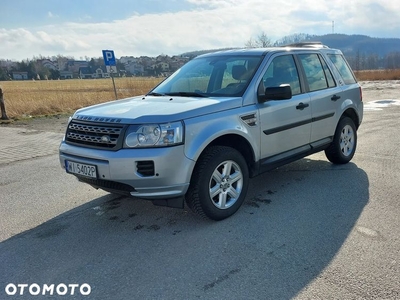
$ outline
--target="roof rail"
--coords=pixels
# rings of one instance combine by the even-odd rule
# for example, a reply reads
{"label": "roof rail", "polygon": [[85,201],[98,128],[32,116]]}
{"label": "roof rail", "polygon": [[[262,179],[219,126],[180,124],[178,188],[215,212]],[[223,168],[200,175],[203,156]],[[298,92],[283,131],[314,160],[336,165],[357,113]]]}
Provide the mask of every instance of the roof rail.
{"label": "roof rail", "polygon": [[327,46],[322,44],[322,42],[314,41],[304,41],[306,42],[301,42],[284,45],[284,47],[295,47],[308,48],[306,47],[315,48],[330,48]]}

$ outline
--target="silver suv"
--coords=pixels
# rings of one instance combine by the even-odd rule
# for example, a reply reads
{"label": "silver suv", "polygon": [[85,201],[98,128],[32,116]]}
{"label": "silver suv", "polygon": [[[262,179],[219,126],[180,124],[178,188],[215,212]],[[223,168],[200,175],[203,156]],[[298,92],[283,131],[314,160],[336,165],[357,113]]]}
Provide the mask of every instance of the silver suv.
{"label": "silver suv", "polygon": [[250,178],[263,172],[299,159],[316,152],[324,150],[328,160],[335,164],[349,163],[355,153],[357,142],[357,131],[363,116],[362,90],[341,52],[322,45],[301,45],[276,48],[233,50],[206,54],[193,59],[157,86],[146,95],[97,105],[78,110],[70,119],[65,136],[60,146],[59,155],[62,167],[81,181],[110,192],[152,200],[154,204],[183,208],[185,201],[194,212],[214,220],[219,220],[229,217],[237,211],[244,201]]}

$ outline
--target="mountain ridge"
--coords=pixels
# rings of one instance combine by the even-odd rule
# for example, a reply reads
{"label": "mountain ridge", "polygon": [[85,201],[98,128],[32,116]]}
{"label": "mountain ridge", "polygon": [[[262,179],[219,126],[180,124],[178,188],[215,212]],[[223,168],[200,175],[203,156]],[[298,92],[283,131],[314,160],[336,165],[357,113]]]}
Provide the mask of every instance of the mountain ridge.
{"label": "mountain ridge", "polygon": [[[317,41],[331,48],[340,49],[346,56],[367,55],[376,55],[379,57],[383,57],[391,53],[400,52],[400,38],[387,38],[371,37],[366,35],[358,34],[349,35],[337,33],[321,35],[313,35],[301,33],[299,34],[295,34],[284,37],[271,44],[274,46],[281,46],[293,43],[308,41]],[[236,47],[205,50],[200,50],[182,53],[182,56],[194,57],[209,52],[239,48],[244,48],[245,46],[240,47]]]}

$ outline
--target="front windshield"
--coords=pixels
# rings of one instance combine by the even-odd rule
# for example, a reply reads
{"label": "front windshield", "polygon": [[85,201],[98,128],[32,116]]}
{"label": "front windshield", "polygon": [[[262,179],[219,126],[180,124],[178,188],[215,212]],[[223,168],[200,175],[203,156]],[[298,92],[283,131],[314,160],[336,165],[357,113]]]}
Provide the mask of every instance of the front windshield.
{"label": "front windshield", "polygon": [[203,97],[214,96],[220,97],[233,96],[242,96],[262,59],[262,56],[247,56],[239,55],[235,56],[231,55],[224,56],[218,55],[219,56],[202,57],[191,60],[164,81],[149,93],[151,95],[170,95]]}

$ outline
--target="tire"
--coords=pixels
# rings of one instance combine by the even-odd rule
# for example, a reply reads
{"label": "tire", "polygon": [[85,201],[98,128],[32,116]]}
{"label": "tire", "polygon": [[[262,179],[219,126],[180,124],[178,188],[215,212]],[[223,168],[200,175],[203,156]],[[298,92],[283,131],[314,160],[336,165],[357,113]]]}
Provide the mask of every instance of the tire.
{"label": "tire", "polygon": [[192,211],[199,215],[216,221],[224,219],[234,214],[241,206],[246,196],[249,180],[249,173],[247,164],[241,153],[232,148],[224,146],[211,146],[200,156],[193,173],[190,185],[185,197],[187,205],[191,208]]}
{"label": "tire", "polygon": [[335,164],[345,164],[349,162],[354,156],[357,144],[357,132],[356,128],[352,119],[348,117],[342,117],[339,122],[336,129],[333,140],[332,144],[325,150],[325,154],[329,161]]}

